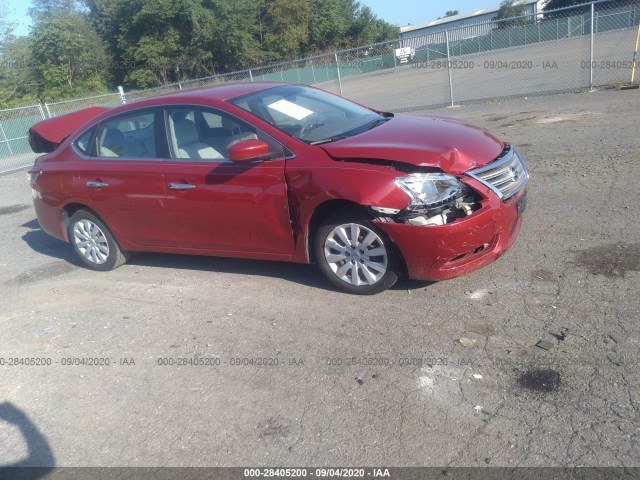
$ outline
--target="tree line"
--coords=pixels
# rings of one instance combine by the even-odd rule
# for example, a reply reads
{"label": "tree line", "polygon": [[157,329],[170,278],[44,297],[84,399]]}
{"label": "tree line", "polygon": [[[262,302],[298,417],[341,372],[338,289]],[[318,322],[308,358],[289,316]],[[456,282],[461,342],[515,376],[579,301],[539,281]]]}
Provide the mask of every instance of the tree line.
{"label": "tree line", "polygon": [[51,101],[113,91],[116,84],[135,89],[145,88],[293,59],[320,53],[374,43],[397,38],[398,28],[375,16],[370,8],[354,0],[34,0],[30,13],[32,24],[29,36],[15,36],[11,25],[6,24],[6,15],[2,12],[0,23],[0,108],[40,101]]}

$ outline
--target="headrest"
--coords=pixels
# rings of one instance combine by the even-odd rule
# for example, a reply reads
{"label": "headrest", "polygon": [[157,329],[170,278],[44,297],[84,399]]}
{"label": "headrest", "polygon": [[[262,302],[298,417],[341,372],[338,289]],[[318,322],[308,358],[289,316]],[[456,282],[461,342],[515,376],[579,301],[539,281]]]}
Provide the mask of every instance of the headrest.
{"label": "headrest", "polygon": [[222,127],[228,130],[232,131],[236,130],[240,130],[242,129],[241,125],[237,123],[229,118],[223,115],[222,120]]}
{"label": "headrest", "polygon": [[108,148],[111,146],[120,146],[125,143],[125,139],[124,135],[120,130],[115,128],[111,128],[106,131],[104,137],[102,144]]}
{"label": "headrest", "polygon": [[197,142],[199,138],[197,128],[193,122],[193,121],[185,119],[175,120],[174,125],[176,140],[179,146],[192,143]]}

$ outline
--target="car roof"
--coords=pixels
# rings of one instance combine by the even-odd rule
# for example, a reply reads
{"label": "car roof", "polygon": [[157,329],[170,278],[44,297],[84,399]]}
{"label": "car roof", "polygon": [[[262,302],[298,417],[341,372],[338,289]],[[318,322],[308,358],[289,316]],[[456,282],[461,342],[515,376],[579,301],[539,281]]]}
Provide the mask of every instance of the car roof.
{"label": "car roof", "polygon": [[233,83],[223,84],[211,87],[204,87],[185,90],[179,92],[150,97],[147,99],[156,99],[161,98],[164,100],[168,99],[188,97],[191,99],[197,98],[208,99],[214,99],[222,101],[226,101],[230,99],[259,91],[276,87],[287,85],[286,83],[278,82],[254,82],[250,83]]}
{"label": "car roof", "polygon": [[223,84],[211,87],[197,88],[145,98],[126,104],[111,108],[97,107],[92,107],[60,117],[55,117],[36,123],[30,130],[30,140],[32,148],[36,153],[44,153],[38,141],[38,136],[50,143],[55,147],[72,134],[83,128],[91,122],[98,122],[113,115],[117,115],[135,109],[148,107],[152,108],[165,103],[207,103],[213,100],[222,102],[248,94],[288,84],[280,82],[253,82],[251,83],[233,83]]}

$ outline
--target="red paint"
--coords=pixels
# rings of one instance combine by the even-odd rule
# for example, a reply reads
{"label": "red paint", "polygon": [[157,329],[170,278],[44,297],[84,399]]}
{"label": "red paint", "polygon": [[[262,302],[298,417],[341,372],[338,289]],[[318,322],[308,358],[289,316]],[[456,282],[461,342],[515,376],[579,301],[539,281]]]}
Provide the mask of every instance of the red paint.
{"label": "red paint", "polygon": [[437,167],[449,173],[458,174],[483,165],[496,158],[504,148],[504,144],[485,130],[472,124],[445,117],[398,114],[388,122],[374,129],[353,137],[323,146],[326,151],[335,158],[375,158],[400,161],[421,166]]}
{"label": "red paint", "polygon": [[249,161],[265,157],[269,152],[269,147],[265,142],[255,139],[247,139],[249,140],[244,140],[236,144],[229,148],[230,159],[236,162]]}
{"label": "red paint", "polygon": [[66,138],[92,119],[104,112],[111,109],[103,107],[91,107],[79,111],[41,121],[33,126],[29,131],[29,140],[32,148],[37,153],[42,153],[47,151],[37,147],[43,140],[57,146]]}
{"label": "red paint", "polygon": [[[102,218],[124,250],[202,254],[309,263],[310,220],[318,209],[347,202],[367,207],[376,206],[401,210],[409,204],[408,197],[394,184],[394,179],[405,174],[389,165],[364,163],[363,159],[382,160],[435,168],[457,175],[490,162],[503,150],[505,144],[480,127],[445,117],[397,115],[378,127],[350,138],[314,147],[296,140],[225,100],[282,84],[254,83],[222,86],[147,99],[112,109],[79,113],[71,123],[65,116],[34,125],[33,131],[60,145],[54,152],[38,158],[31,173],[43,172],[32,185],[36,212],[43,229],[53,236],[67,241],[64,209],[76,205],[92,210]],[[227,111],[253,125],[283,145],[293,155],[266,160],[245,161],[265,155],[266,144],[259,140],[244,140],[229,148],[229,156],[238,163],[174,160],[169,158],[141,159],[86,159],[73,150],[72,143],[89,126],[119,113],[142,107],[178,105],[208,106]],[[464,181],[483,197],[482,208],[470,216],[443,226],[422,227],[376,221],[395,243],[404,259],[410,277],[421,279],[446,279],[477,269],[496,259],[514,243],[522,221],[516,217],[515,203],[525,190],[505,203],[479,182],[464,176]],[[177,190],[169,188],[170,183],[193,185],[193,189]],[[105,182],[107,188],[87,188],[87,182]],[[479,253],[469,253],[486,243],[490,245]],[[69,128],[75,132],[65,139]]]}

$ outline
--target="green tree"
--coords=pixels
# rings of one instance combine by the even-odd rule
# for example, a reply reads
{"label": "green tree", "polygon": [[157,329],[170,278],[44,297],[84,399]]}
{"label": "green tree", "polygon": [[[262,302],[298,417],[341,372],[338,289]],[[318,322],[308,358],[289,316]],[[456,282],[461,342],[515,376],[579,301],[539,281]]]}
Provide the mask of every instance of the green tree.
{"label": "green tree", "polygon": [[232,2],[218,0],[217,3],[212,3],[209,7],[213,12],[218,21],[213,33],[213,43],[206,48],[211,52],[213,65],[227,71],[263,63],[268,58],[262,47],[264,40],[264,26],[262,22],[265,11],[260,0],[236,0]]}
{"label": "green tree", "polygon": [[552,10],[560,8],[569,7],[582,4],[586,2],[583,0],[549,0],[544,7],[543,10],[546,11]]}
{"label": "green tree", "polygon": [[527,23],[525,19],[520,18],[512,19],[515,17],[520,17],[524,15],[525,11],[525,6],[522,0],[503,0],[500,6],[496,20],[501,20],[498,24],[498,28],[509,28]]}
{"label": "green tree", "polygon": [[78,11],[80,7],[75,0],[32,0],[31,3],[32,7],[29,9],[29,13],[35,22],[48,16],[57,15],[61,13],[69,13]]}
{"label": "green tree", "polygon": [[448,17],[455,16],[459,14],[459,12],[458,10],[454,10],[452,11],[448,11],[446,12],[444,17],[438,17],[438,19],[446,18]]}
{"label": "green tree", "polygon": [[341,0],[314,0],[312,5],[313,9],[313,13],[312,20],[309,27],[309,50],[316,52],[320,52],[339,48],[344,45],[345,37],[349,27],[349,19],[344,15]]}
{"label": "green tree", "polygon": [[0,41],[0,108],[6,108],[17,105],[27,103],[35,103],[37,98],[35,93],[37,88],[37,84],[34,73],[29,42],[28,37],[19,37],[7,36]]}
{"label": "green tree", "polygon": [[[590,8],[587,4],[587,6],[575,9],[563,10],[559,12],[553,12],[553,10],[585,4],[585,1],[579,0],[549,0],[545,5],[543,9],[545,19],[562,17],[589,12]],[[608,2],[602,2],[597,6],[600,7]]]}
{"label": "green tree", "polygon": [[271,0],[267,7],[269,31],[265,34],[265,48],[283,59],[295,59],[305,53],[309,40],[309,24],[312,17],[312,6],[310,0]]}
{"label": "green tree", "polygon": [[108,68],[110,61],[105,46],[95,31],[86,15],[76,10],[57,10],[49,15],[38,16],[29,38],[30,53],[33,63],[34,75],[38,84],[37,93],[40,99],[53,99],[99,93],[107,91],[109,82]]}
{"label": "green tree", "polygon": [[388,40],[393,40],[398,38],[398,28],[377,17],[370,8],[352,0],[347,0],[347,11],[351,12],[350,19],[350,27],[347,32],[348,40],[351,46],[361,46],[381,42]]}
{"label": "green tree", "polygon": [[116,22],[111,24],[111,28],[116,37],[115,53],[118,60],[115,64],[124,68],[118,77],[134,87],[144,88],[182,80],[192,73],[197,74],[202,72],[197,68],[193,68],[194,64],[200,65],[210,60],[213,55],[206,49],[213,42],[216,20],[211,10],[204,8],[199,0],[119,0],[119,7],[115,12]]}

